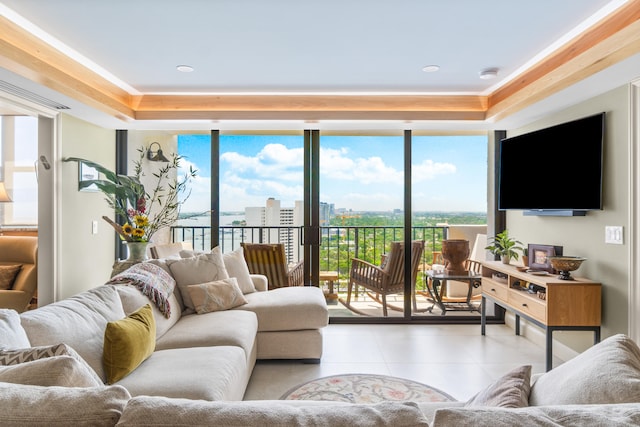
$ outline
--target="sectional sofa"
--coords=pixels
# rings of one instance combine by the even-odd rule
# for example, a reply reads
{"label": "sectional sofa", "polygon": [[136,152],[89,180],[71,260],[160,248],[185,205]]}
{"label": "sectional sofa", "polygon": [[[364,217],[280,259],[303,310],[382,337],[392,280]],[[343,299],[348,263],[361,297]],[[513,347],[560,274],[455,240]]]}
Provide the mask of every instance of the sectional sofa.
{"label": "sectional sofa", "polygon": [[[225,255],[215,250],[210,253],[154,260],[135,266],[113,278],[107,283],[69,298],[22,314],[21,323],[28,338],[28,347],[52,346],[63,343],[74,349],[98,376],[101,382],[122,385],[132,396],[151,395],[209,400],[241,400],[257,359],[296,359],[318,363],[322,354],[322,328],[328,324],[328,312],[323,292],[317,287],[284,288],[268,291],[265,276],[249,275],[241,251]],[[215,307],[201,310],[195,306],[187,288],[192,286],[200,290],[205,286],[226,285],[229,281],[235,285],[222,288],[237,290],[235,297],[243,303],[216,299],[219,295],[205,293],[202,299]],[[127,335],[114,336],[108,343],[106,334],[108,322],[116,322],[134,314],[141,318],[142,336],[132,336],[133,344],[127,347]],[[113,366],[122,363],[128,351],[138,351],[136,341],[149,343],[137,359],[142,359],[127,371],[125,367]],[[110,370],[125,370],[126,374],[111,375],[106,371],[104,358],[108,351],[114,355]],[[152,319],[146,319],[138,311],[145,306]],[[159,289],[165,285],[166,297],[162,304]],[[141,289],[148,284],[146,295]]]}
{"label": "sectional sofa", "polygon": [[[297,287],[266,291],[265,278],[246,276],[236,253],[226,259],[218,253],[151,261],[105,284],[53,304],[20,314],[13,310],[0,310],[0,425],[14,426],[45,425],[103,426],[210,425],[244,426],[261,425],[298,426],[326,425],[335,426],[456,426],[460,425],[491,426],[535,425],[616,426],[640,425],[640,348],[625,335],[614,335],[562,365],[531,380],[531,366],[514,369],[466,402],[419,403],[415,402],[388,402],[366,405],[316,401],[241,401],[257,358],[290,358],[317,361],[322,357],[314,342],[329,319],[322,291],[314,287]],[[309,342],[311,350],[296,348]]]}

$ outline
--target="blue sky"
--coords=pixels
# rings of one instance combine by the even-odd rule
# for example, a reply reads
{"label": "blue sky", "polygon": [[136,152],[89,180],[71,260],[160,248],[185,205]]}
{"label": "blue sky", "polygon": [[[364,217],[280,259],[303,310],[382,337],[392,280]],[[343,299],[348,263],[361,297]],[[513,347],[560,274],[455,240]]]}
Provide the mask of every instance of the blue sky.
{"label": "blue sky", "polygon": [[[320,177],[321,201],[335,204],[335,208],[344,208],[356,211],[387,211],[403,208],[403,136],[321,136]],[[299,135],[221,135],[220,175],[221,211],[241,211],[247,206],[264,206],[266,198],[271,197],[281,200],[283,207],[292,207],[294,201],[303,199],[303,137]],[[486,136],[414,136],[412,157],[413,209],[423,211],[486,211],[487,141]],[[198,171],[198,177],[192,186],[192,194],[182,212],[199,212],[208,210],[211,171],[209,145],[209,135],[193,135],[179,137],[179,153],[185,157],[184,165],[192,164]]]}

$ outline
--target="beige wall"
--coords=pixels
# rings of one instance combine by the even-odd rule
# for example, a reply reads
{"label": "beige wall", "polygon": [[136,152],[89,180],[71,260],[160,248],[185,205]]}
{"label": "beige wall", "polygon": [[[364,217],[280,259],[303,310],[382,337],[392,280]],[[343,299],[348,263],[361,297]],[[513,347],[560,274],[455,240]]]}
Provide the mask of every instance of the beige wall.
{"label": "beige wall", "polygon": [[[113,212],[100,192],[78,192],[78,164],[74,162],[61,162],[61,178],[60,229],[55,234],[59,242],[59,280],[56,299],[63,299],[88,289],[101,285],[109,279],[114,258],[114,230],[101,217],[105,214],[113,219]],[[62,113],[59,118],[59,133],[61,140],[61,158],[78,157],[93,161],[111,169],[115,168],[115,131],[101,128]],[[92,234],[92,221],[98,221],[98,234]]]}
{"label": "beige wall", "polygon": [[[548,116],[526,127],[508,132],[508,137],[606,111],[606,127],[604,153],[604,175],[603,179],[604,209],[600,211],[593,211],[582,217],[523,216],[522,211],[508,211],[506,223],[511,235],[522,242],[563,246],[565,255],[583,256],[587,259],[573,275],[587,278],[601,282],[603,303],[602,338],[618,333],[627,333],[627,309],[629,277],[629,243],[626,235],[624,245],[604,244],[605,225],[623,226],[626,233],[629,229],[629,188],[630,176],[628,168],[629,160],[629,87],[624,86],[557,113]],[[587,332],[555,332],[554,337],[575,350],[582,351],[592,343],[592,335]],[[554,159],[550,153],[549,164],[540,171],[549,171],[567,161],[580,161],[578,152],[575,159]],[[558,187],[551,179],[548,191],[557,191]],[[561,185],[579,185],[581,180],[577,177],[574,183],[557,183]]]}

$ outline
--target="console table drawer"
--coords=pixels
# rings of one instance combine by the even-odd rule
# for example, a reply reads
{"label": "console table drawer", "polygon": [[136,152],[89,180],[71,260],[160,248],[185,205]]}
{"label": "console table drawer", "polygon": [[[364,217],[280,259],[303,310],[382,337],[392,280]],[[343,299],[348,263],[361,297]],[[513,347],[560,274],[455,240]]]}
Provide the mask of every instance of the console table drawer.
{"label": "console table drawer", "polygon": [[508,298],[508,289],[505,285],[495,284],[488,280],[484,279],[482,281],[482,292],[492,297],[496,298],[505,302],[507,302]]}
{"label": "console table drawer", "polygon": [[546,324],[546,304],[541,301],[537,301],[527,296],[521,294],[522,291],[512,291],[509,295],[509,304],[517,310],[538,320]]}

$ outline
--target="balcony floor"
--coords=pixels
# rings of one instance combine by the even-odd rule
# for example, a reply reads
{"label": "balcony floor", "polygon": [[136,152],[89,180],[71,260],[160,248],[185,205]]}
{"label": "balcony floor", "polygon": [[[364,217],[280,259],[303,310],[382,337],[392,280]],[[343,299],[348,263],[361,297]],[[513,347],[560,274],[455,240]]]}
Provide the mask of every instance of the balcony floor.
{"label": "balcony floor", "polygon": [[[376,317],[383,317],[383,312],[381,303],[377,301],[365,292],[359,292],[358,296],[352,295],[350,308],[346,306],[347,292],[341,292],[330,297],[327,289],[325,291],[330,317],[359,317],[363,316]],[[442,312],[438,306],[433,307],[432,313],[427,310],[433,306],[432,300],[423,291],[419,291],[416,297],[417,305],[417,310],[414,315],[421,316],[442,317]],[[403,317],[403,310],[404,303],[402,294],[387,296],[388,313],[388,317]],[[477,316],[479,319],[480,313],[478,310],[472,311],[466,309],[459,311],[448,310],[444,317],[461,316]],[[479,307],[479,300],[472,302],[474,307]],[[465,308],[459,305],[456,307]]]}

